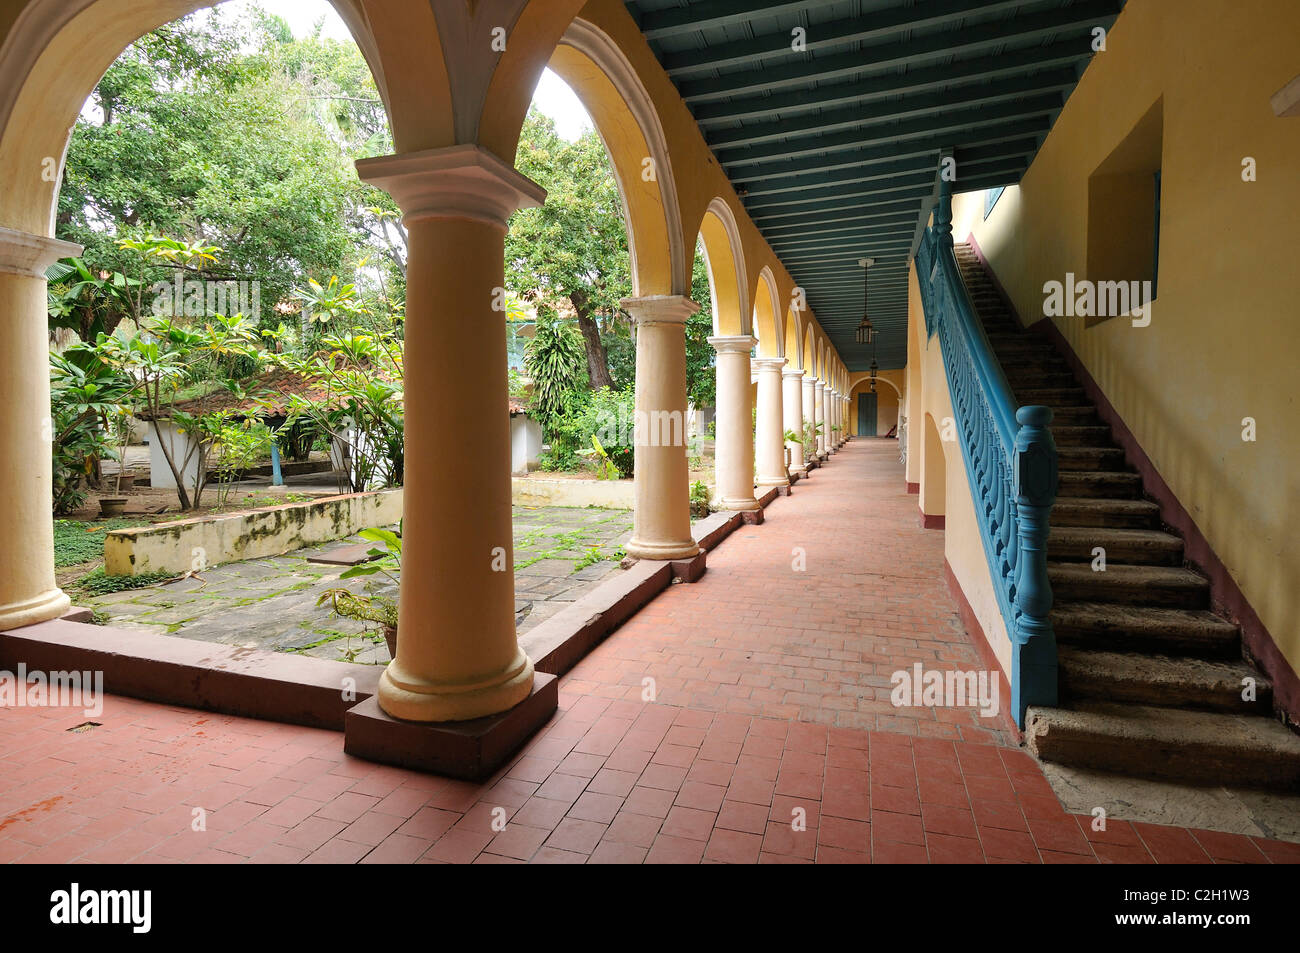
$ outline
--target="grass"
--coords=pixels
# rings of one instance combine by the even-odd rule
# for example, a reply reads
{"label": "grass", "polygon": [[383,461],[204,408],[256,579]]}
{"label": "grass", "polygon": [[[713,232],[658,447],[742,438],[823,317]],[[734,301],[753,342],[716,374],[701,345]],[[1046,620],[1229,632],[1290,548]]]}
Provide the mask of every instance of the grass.
{"label": "grass", "polygon": [[57,568],[84,563],[103,557],[104,541],[108,531],[137,527],[143,522],[140,518],[114,518],[95,522],[55,519],[54,524],[54,542],[55,564]]}
{"label": "grass", "polygon": [[149,587],[176,578],[176,573],[166,571],[140,574],[131,576],[107,576],[101,567],[82,577],[73,584],[73,588],[92,595],[103,595],[111,593]]}

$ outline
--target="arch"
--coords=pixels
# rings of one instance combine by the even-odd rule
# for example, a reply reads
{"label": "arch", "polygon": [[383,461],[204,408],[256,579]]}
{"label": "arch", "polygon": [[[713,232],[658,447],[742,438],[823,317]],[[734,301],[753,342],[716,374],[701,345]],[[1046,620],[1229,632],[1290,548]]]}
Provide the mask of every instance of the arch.
{"label": "arch", "polygon": [[729,336],[753,334],[753,325],[742,243],[736,220],[728,204],[720,197],[711,201],[701,222],[699,230],[700,241],[709,281],[715,334]]}
{"label": "arch", "polygon": [[924,417],[924,435],[921,447],[921,466],[920,507],[924,517],[942,517],[945,513],[945,490],[946,468],[943,444],[940,433],[932,414],[927,411]]}
{"label": "arch", "polygon": [[784,357],[785,345],[778,318],[778,297],[775,279],[770,267],[766,265],[760,271],[754,296],[753,320],[755,333],[759,340],[758,353],[765,357]]}
{"label": "arch", "polygon": [[810,319],[806,324],[803,332],[804,340],[802,354],[803,366],[807,377],[815,377],[817,374],[815,344],[816,340],[813,323]]}
{"label": "arch", "polygon": [[[657,109],[636,72],[614,40],[590,22],[575,18],[564,32],[547,65],[571,87],[589,113],[609,155],[622,202],[628,235],[634,296],[653,294],[690,294],[689,257],[685,246],[677,190],[666,137]],[[521,128],[524,111],[518,116]]]}
{"label": "arch", "polygon": [[791,306],[787,311],[785,322],[785,347],[784,354],[790,361],[790,367],[803,368],[803,338],[798,309]]}
{"label": "arch", "polygon": [[[137,39],[165,24],[215,4],[208,0],[150,0],[129,4],[103,0],[29,0],[0,46],[0,225],[39,235],[53,236],[58,191],[71,132],[84,103],[109,66]],[[331,0],[366,58],[382,97],[397,148],[411,151],[454,143],[450,89],[432,9],[394,11],[364,11],[359,0]]]}

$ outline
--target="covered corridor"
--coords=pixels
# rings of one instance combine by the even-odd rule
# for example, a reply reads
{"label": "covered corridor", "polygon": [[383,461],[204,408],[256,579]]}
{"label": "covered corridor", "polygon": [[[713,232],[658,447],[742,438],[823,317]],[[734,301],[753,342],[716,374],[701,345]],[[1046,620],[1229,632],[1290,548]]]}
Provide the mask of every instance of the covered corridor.
{"label": "covered corridor", "polygon": [[[96,728],[69,734],[82,713],[54,708],[10,708],[0,724],[0,862],[314,862],[639,863],[1300,862],[1300,845],[1262,836],[1109,819],[1104,831],[1065,809],[1035,761],[1008,741],[1005,714],[985,720],[969,709],[897,709],[887,700],[890,674],[919,662],[926,667],[978,668],[978,655],[941,580],[942,534],[919,528],[914,497],[905,492],[894,441],[857,440],[792,495],[770,506],[764,525],[739,530],[713,552],[708,572],[696,584],[672,586],[561,680],[561,711],[494,777],[479,785],[371,763],[345,755],[337,732],[230,717],[110,696]],[[876,529],[886,544],[867,546],[845,528]],[[792,550],[806,548],[807,570],[792,570]],[[205,830],[194,830],[193,805],[205,807]],[[647,676],[656,682],[656,701],[641,701]],[[762,610],[743,594],[759,588],[768,596]]]}

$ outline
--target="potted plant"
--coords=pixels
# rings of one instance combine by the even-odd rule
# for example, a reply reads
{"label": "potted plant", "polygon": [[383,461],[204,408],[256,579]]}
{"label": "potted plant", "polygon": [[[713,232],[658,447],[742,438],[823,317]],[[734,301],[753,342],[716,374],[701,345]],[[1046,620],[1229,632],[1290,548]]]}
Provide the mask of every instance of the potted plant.
{"label": "potted plant", "polygon": [[711,513],[711,495],[708,485],[700,479],[691,484],[690,493],[690,513],[693,518],[705,518]]}
{"label": "potted plant", "polygon": [[[323,592],[317,601],[317,606],[330,603],[335,613],[342,617],[378,624],[384,636],[391,657],[395,659],[397,651],[398,604],[395,598],[371,592],[360,594],[339,586]],[[339,580],[378,575],[386,576],[394,585],[400,586],[400,569],[402,546],[402,530],[400,522],[397,531],[378,528],[363,529],[359,535],[364,539],[383,544],[384,548],[374,547],[368,550],[371,560],[348,569],[340,575]]]}
{"label": "potted plant", "polygon": [[[124,512],[128,499],[122,496],[127,446],[129,442],[131,431],[131,417],[130,406],[125,404],[118,407],[111,417],[110,424],[118,467],[115,479],[115,495],[111,497],[101,497],[99,501],[101,516],[105,518],[121,516]],[[128,487],[133,483],[133,478],[126,481]]]}
{"label": "potted plant", "polygon": [[796,434],[793,430],[787,429],[784,432],[783,439],[787,445],[784,447],[785,461],[785,465],[787,470],[792,466],[793,460],[793,455],[792,450],[789,444],[794,443],[802,446],[803,441],[800,435]]}

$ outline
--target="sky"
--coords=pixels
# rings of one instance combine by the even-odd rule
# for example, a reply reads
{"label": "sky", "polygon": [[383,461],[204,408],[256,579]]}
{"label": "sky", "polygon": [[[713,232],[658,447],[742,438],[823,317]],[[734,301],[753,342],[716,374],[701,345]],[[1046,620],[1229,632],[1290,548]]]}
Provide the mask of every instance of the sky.
{"label": "sky", "polygon": [[[534,94],[534,105],[554,121],[559,135],[571,141],[577,139],[584,131],[592,128],[590,117],[575,94],[559,77],[548,69],[544,71]],[[324,18],[324,35],[336,39],[351,39],[351,34],[331,4],[325,0],[260,0],[263,8],[285,20],[297,38],[309,33],[320,19]],[[244,4],[247,0],[234,0],[234,5]]]}

